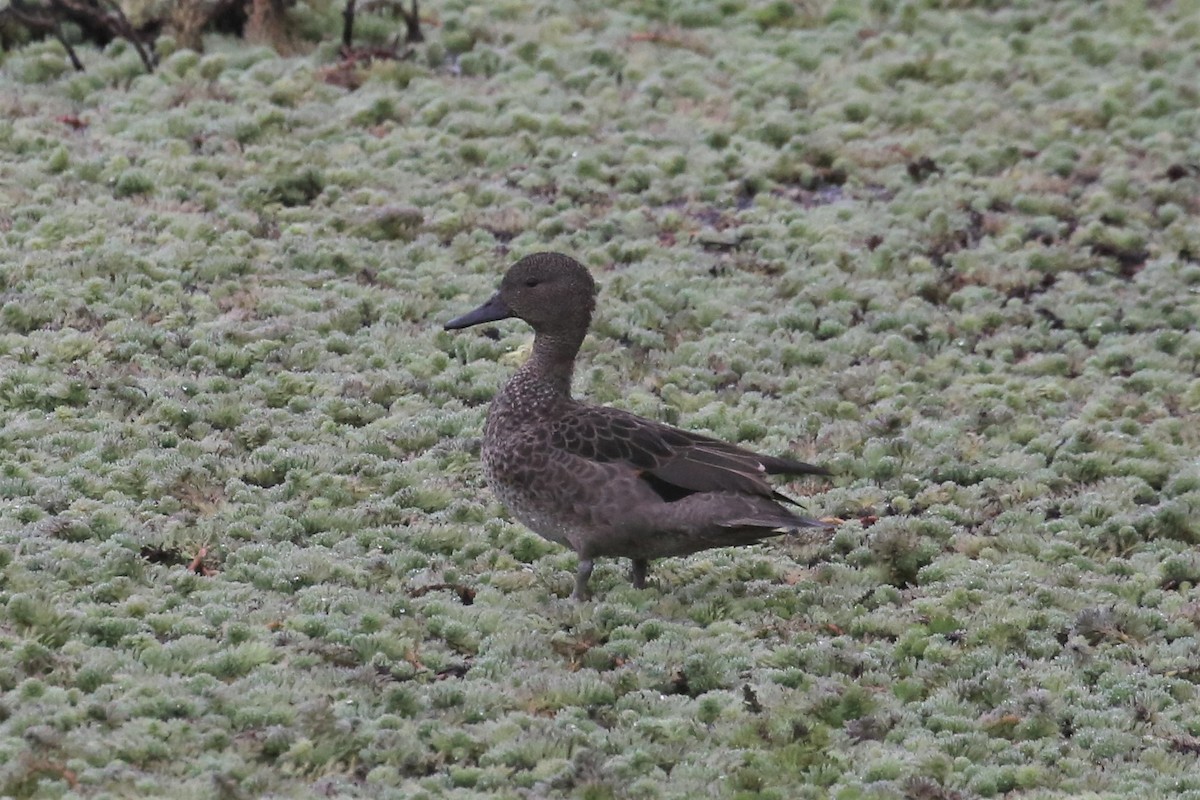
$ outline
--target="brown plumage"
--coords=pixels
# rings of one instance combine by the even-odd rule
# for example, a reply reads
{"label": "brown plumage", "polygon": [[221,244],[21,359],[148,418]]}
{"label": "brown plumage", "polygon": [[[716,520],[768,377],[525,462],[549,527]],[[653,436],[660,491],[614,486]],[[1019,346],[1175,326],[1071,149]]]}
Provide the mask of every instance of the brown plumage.
{"label": "brown plumage", "polygon": [[614,408],[588,405],[571,398],[570,387],[575,358],[590,324],[595,302],[596,285],[587,270],[573,259],[557,253],[539,253],[521,259],[508,270],[497,293],[482,306],[445,324],[448,330],[514,317],[524,320],[536,331],[532,355],[491,402],[483,437],[482,458],[488,485],[520,521],[544,538],[572,548],[580,557],[573,598],[586,599],[594,557],[631,557],[633,584],[642,589],[649,559],[689,554],[710,548],[750,544],[769,537],[813,527],[828,527],[824,522],[795,514],[780,504],[793,501],[776,491],[766,477],[772,474],[829,475],[826,469],[794,460],[763,455],[705,436],[691,433]]}

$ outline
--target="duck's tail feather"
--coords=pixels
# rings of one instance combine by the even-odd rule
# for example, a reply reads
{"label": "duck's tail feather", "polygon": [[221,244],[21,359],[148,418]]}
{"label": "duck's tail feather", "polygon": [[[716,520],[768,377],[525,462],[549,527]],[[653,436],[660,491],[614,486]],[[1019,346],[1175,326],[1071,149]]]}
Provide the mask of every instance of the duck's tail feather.
{"label": "duck's tail feather", "polygon": [[823,467],[786,458],[759,455],[758,457],[763,467],[768,474],[793,474],[797,475],[806,474],[825,476],[831,476],[833,472]]}
{"label": "duck's tail feather", "polygon": [[815,518],[787,515],[789,516],[754,516],[742,517],[721,522],[721,527],[732,528],[748,528],[769,531],[773,534],[792,534],[808,528],[833,529],[836,525]]}

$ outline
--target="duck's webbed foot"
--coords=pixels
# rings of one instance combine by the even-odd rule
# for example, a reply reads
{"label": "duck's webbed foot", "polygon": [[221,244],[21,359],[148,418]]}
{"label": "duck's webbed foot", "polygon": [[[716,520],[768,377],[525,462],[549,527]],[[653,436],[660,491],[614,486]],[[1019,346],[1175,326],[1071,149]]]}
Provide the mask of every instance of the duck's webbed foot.
{"label": "duck's webbed foot", "polygon": [[594,562],[590,559],[581,559],[577,568],[574,589],[571,596],[575,601],[584,601],[589,600],[591,595],[588,583],[594,568]]}
{"label": "duck's webbed foot", "polygon": [[638,558],[633,558],[630,574],[630,579],[634,588],[640,590],[645,588],[648,568],[649,563],[648,559]]}

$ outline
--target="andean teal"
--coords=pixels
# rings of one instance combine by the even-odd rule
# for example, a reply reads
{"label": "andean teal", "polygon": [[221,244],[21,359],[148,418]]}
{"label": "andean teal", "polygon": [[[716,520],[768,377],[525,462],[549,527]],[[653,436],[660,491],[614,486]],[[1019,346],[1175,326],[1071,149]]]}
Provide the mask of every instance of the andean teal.
{"label": "andean teal", "polygon": [[482,443],[482,459],[487,482],[503,504],[525,525],[546,539],[574,549],[580,558],[572,597],[582,600],[589,596],[588,584],[596,557],[631,557],[633,586],[644,588],[649,559],[685,555],[712,548],[745,545],[805,528],[828,527],[826,523],[791,512],[780,503],[792,501],[767,482],[768,474],[829,475],[824,468],[790,459],[761,455],[709,437],[688,432],[616,408],[588,405],[570,396],[574,362],[591,322],[597,286],[586,269],[571,257],[555,253],[537,253],[517,261],[504,276],[498,292],[479,308],[444,324],[450,330],[516,317],[530,324],[536,333],[531,356],[494,398],[489,408]]}

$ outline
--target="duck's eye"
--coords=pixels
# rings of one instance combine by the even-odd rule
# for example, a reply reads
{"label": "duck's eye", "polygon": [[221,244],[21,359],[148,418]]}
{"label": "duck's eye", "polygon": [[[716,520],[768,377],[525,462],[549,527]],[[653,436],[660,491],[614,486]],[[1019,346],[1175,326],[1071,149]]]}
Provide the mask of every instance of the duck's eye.
{"label": "duck's eye", "polygon": [[531,288],[535,287],[539,284],[539,280],[536,278],[528,278],[525,282],[525,286]]}

